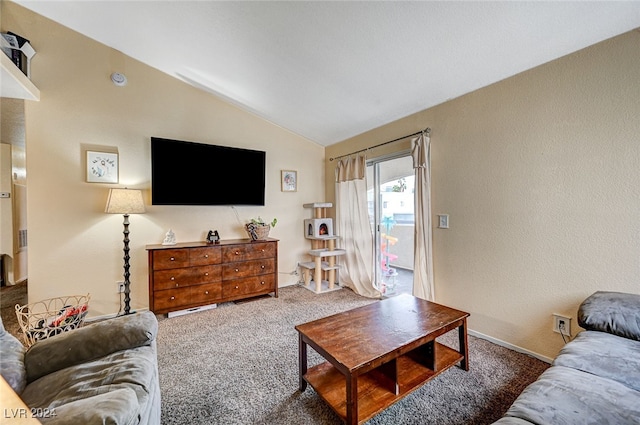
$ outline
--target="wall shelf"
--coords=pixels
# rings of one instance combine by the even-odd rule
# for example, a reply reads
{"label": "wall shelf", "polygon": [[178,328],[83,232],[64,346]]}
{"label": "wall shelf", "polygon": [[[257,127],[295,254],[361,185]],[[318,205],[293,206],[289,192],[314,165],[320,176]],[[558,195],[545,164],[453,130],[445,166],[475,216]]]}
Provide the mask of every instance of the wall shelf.
{"label": "wall shelf", "polygon": [[0,67],[1,71],[0,75],[1,87],[0,97],[7,98],[13,98],[40,101],[40,92],[36,86],[30,81],[28,77],[21,72],[18,68],[4,53],[0,52]]}

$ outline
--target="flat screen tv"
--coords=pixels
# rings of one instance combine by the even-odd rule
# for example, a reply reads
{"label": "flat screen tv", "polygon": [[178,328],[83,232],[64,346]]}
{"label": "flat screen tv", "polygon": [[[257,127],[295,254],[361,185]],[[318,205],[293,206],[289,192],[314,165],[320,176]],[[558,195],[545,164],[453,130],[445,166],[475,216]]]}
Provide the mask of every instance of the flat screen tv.
{"label": "flat screen tv", "polygon": [[265,202],[265,186],[266,152],[262,151],[151,137],[151,192],[153,205],[250,205],[263,206]]}

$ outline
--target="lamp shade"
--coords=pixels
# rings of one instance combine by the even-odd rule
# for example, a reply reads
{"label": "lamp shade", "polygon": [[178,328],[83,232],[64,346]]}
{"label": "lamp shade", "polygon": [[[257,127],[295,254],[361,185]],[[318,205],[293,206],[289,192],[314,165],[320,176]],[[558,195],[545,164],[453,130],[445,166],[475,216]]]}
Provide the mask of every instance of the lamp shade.
{"label": "lamp shade", "polygon": [[128,189],[110,189],[105,211],[106,213],[123,214],[136,214],[145,213],[145,209],[141,190],[132,189]]}

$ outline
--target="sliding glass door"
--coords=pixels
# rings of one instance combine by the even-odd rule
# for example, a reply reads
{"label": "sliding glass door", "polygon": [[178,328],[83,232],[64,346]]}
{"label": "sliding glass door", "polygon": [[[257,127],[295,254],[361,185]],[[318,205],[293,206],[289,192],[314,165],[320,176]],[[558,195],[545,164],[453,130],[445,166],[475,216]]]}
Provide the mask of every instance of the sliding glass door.
{"label": "sliding glass door", "polygon": [[414,173],[411,156],[406,153],[401,155],[370,160],[367,164],[368,197],[369,215],[375,242],[375,286],[385,296],[391,296],[403,293],[411,293],[413,281],[414,195]]}

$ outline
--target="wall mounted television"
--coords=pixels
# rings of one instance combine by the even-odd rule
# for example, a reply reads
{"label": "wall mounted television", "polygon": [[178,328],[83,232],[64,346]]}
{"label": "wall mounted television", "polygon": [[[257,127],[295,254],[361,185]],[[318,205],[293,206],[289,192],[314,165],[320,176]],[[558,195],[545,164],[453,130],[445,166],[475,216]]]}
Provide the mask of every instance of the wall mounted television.
{"label": "wall mounted television", "polygon": [[266,152],[262,151],[153,137],[151,137],[151,193],[153,205],[244,205],[265,206],[266,161]]}

